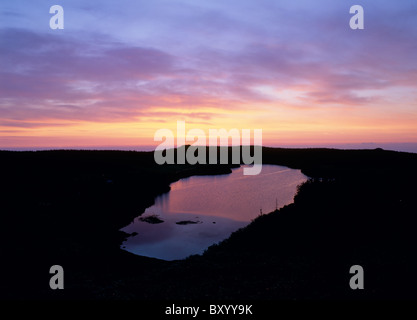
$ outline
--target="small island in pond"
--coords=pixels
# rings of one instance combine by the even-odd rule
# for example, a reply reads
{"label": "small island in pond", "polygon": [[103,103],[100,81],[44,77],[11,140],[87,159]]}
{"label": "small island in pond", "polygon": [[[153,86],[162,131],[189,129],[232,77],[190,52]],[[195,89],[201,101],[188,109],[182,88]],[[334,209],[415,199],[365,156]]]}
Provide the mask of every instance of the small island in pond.
{"label": "small island in pond", "polygon": [[157,216],[159,215],[147,215],[149,216],[140,217],[139,220],[145,222],[152,224],[157,224],[165,222]]}
{"label": "small island in pond", "polygon": [[183,220],[185,221],[180,221],[176,222],[176,224],[181,225],[195,224],[204,223],[201,221],[197,221],[187,220]]}

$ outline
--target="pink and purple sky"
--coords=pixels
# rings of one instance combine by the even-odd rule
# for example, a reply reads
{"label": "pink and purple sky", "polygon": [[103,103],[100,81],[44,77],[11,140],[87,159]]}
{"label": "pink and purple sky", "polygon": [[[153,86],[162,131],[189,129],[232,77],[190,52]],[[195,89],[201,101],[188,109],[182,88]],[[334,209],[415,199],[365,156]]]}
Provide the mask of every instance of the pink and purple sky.
{"label": "pink and purple sky", "polygon": [[[341,146],[390,147],[417,152],[417,0],[368,0],[364,1],[304,0],[218,0],[86,1],[82,0],[38,1],[24,1],[2,0],[0,4],[0,148],[42,148],[156,146],[153,137],[156,130],[166,128],[175,131],[177,120],[186,121],[187,129],[263,129],[263,144],[269,146]],[[49,29],[49,7],[58,3],[64,8],[65,30]],[[365,30],[351,30],[349,8],[356,4],[362,5],[365,11]]]}

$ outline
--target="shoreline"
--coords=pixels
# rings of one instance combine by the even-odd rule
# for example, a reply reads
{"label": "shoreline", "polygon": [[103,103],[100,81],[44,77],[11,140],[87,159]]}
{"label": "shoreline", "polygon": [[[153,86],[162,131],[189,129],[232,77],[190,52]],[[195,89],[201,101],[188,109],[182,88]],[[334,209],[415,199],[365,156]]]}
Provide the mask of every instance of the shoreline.
{"label": "shoreline", "polygon": [[[123,237],[119,230],[124,223],[152,204],[156,195],[169,190],[169,183],[194,174],[227,173],[231,168],[226,166],[204,167],[177,166],[158,168],[153,163],[152,153],[93,151],[54,151],[30,153],[0,152],[1,159],[8,169],[2,182],[4,200],[1,218],[7,228],[2,231],[5,272],[9,277],[3,282],[2,299],[134,299],[233,298],[281,299],[290,298],[338,297],[342,299],[367,299],[417,296],[411,288],[417,283],[411,271],[417,264],[411,244],[416,243],[412,230],[417,220],[412,213],[416,208],[413,185],[417,178],[417,155],[379,150],[287,149],[263,148],[264,164],[277,164],[300,170],[312,180],[303,185],[291,205],[258,218],[220,244],[210,247],[203,256],[168,262],[134,255],[122,251],[119,246]],[[358,261],[373,272],[369,284],[374,288],[358,296],[338,283],[350,275],[339,271]],[[58,293],[48,289],[49,275],[45,270],[59,262],[64,266],[67,275],[66,290]],[[201,285],[201,291],[192,289],[192,281]],[[137,198],[141,191],[145,196]],[[315,286],[319,278],[321,285]]]}

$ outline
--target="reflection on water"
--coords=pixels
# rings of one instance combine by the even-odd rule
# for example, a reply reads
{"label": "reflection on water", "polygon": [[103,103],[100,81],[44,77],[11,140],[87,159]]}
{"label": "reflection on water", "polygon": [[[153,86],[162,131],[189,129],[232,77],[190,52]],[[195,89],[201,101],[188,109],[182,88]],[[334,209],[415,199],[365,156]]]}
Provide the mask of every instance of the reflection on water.
{"label": "reflection on water", "polygon": [[[136,232],[137,235],[130,237],[121,246],[126,250],[136,254],[167,260],[181,259],[193,254],[200,254],[211,245],[219,242],[229,237],[231,233],[246,225],[261,212],[268,213],[274,210],[292,202],[298,185],[306,181],[306,177],[298,170],[290,169],[286,167],[271,165],[263,165],[261,174],[254,176],[243,176],[243,167],[235,169],[228,175],[204,176],[193,176],[171,184],[171,191],[156,198],[155,203],[152,207],[147,208],[145,212],[122,230],[128,233]],[[140,218],[156,215],[163,223],[150,223],[139,219]],[[144,219],[148,221],[156,221],[159,219]]]}

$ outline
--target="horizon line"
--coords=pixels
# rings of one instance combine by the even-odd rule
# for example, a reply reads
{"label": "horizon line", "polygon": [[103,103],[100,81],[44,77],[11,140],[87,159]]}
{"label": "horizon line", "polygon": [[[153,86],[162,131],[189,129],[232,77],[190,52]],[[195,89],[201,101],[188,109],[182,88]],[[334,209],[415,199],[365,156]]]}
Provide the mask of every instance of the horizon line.
{"label": "horizon line", "polygon": [[[362,143],[333,143],[311,144],[288,144],[262,145],[262,148],[272,148],[295,149],[316,149],[323,148],[328,149],[351,150],[365,150],[382,149],[388,151],[392,151],[413,153],[417,153],[417,142],[390,142],[384,143],[364,142]],[[148,152],[155,151],[157,146],[153,145],[100,145],[80,146],[74,145],[76,146],[38,146],[16,147],[0,147],[0,151],[42,151],[69,150],[114,151],[127,151]],[[234,147],[229,145],[226,147]]]}

